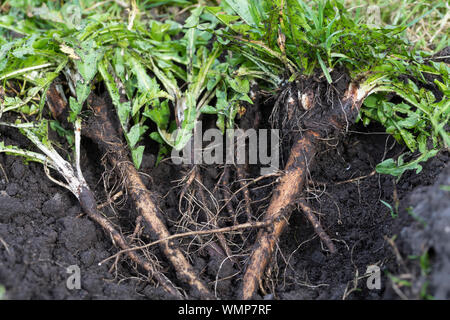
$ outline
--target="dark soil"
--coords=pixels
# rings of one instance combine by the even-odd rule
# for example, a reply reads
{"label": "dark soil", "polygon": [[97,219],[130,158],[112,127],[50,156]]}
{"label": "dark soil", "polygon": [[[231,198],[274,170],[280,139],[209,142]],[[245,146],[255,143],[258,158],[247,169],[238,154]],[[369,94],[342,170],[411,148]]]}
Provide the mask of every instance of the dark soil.
{"label": "dark soil", "polygon": [[[376,174],[353,182],[340,183],[347,180],[370,174],[383,158],[396,156],[403,150],[377,126],[366,128],[357,125],[336,145],[330,140],[330,146],[317,156],[317,162],[311,170],[311,181],[304,195],[314,210],[320,214],[322,224],[336,245],[337,253],[330,256],[315,235],[312,227],[300,211],[295,211],[281,240],[272,269],[271,281],[266,281],[266,286],[275,288],[263,298],[270,299],[362,299],[400,298],[388,275],[407,276],[412,286],[400,288],[402,293],[409,298],[419,298],[425,283],[429,283],[428,293],[438,298],[449,298],[450,286],[448,275],[450,271],[449,252],[450,216],[448,191],[441,190],[440,186],[449,184],[448,152],[443,152],[426,163],[421,173],[406,172],[398,182],[393,177]],[[5,286],[7,299],[164,299],[168,297],[124,260],[119,261],[117,269],[109,270],[114,260],[99,266],[99,262],[117,252],[110,239],[99,227],[83,215],[76,200],[69,192],[47,180],[41,165],[32,163],[25,165],[21,159],[0,154],[0,285]],[[178,200],[174,180],[181,178],[182,170],[166,161],[154,168],[155,155],[145,153],[141,170],[147,174],[144,178],[149,188],[160,195],[160,205],[170,227],[177,216]],[[87,181],[96,192],[99,202],[105,199],[102,178],[103,168],[97,159],[98,150],[92,145],[84,144],[83,168]],[[192,256],[194,266],[203,271],[203,277],[214,284],[221,260],[214,260],[210,249]],[[130,203],[124,203],[116,212],[106,210],[106,214],[123,227],[124,234],[132,231],[136,215]],[[358,280],[356,290],[352,290],[355,278],[363,276],[368,266],[376,264],[381,268],[381,290],[368,290],[365,277]],[[216,289],[220,298],[236,298],[240,275],[232,279],[219,282]],[[81,290],[68,290],[65,284],[69,275],[65,269],[71,265],[78,265],[81,270]],[[411,255],[422,256],[428,248],[432,270],[427,274],[423,273],[418,259],[411,259]],[[1,131],[5,144],[25,145],[26,141],[14,132]],[[206,186],[213,183],[218,174],[215,168],[203,168]],[[379,201],[399,204],[398,217],[393,219],[388,208]],[[220,279],[237,271],[231,264],[224,264],[220,270]],[[250,192],[254,201],[267,196],[270,188]],[[260,215],[264,210],[264,204],[253,207]],[[387,242],[396,235],[394,246]],[[427,221],[426,228],[422,223],[420,219]],[[155,247],[153,254],[160,254]]]}
{"label": "dark soil", "polygon": [[[390,274],[398,276],[406,273],[401,262],[397,260],[394,247],[386,240],[396,236],[395,244],[403,260],[407,261],[409,255],[422,255],[428,247],[432,247],[439,243],[445,243],[443,250],[435,250],[433,266],[438,273],[442,273],[443,264],[447,266],[444,272],[447,276],[444,288],[448,288],[449,283],[448,279],[448,236],[441,233],[433,235],[436,227],[449,226],[448,208],[445,192],[441,191],[433,203],[428,197],[449,177],[449,170],[443,172],[437,183],[433,185],[448,161],[448,153],[442,153],[425,164],[421,173],[406,172],[398,182],[394,177],[376,174],[350,183],[339,183],[347,180],[369,175],[385,155],[390,158],[402,150],[396,143],[393,149],[388,151],[393,143],[392,138],[382,134],[369,134],[362,132],[349,134],[336,148],[331,147],[319,156],[316,165],[311,173],[312,179],[307,196],[313,209],[322,215],[321,221],[339,251],[335,255],[326,254],[312,227],[300,212],[294,213],[291,219],[289,229],[282,238],[278,257],[279,271],[279,299],[367,299],[400,298],[395,294],[386,294],[391,291]],[[381,282],[382,286],[380,290],[369,290],[366,284],[367,278],[360,278],[355,286],[355,279],[365,275],[368,265],[378,265],[381,270]],[[420,227],[409,214],[410,206],[420,219],[431,222],[431,215],[442,216],[441,220],[446,219],[446,224],[440,225],[433,223],[428,226],[427,232],[421,232]],[[395,207],[393,203],[398,202],[398,218],[393,218],[389,209],[379,201],[383,200]],[[432,203],[443,212],[428,211]],[[413,274],[410,280],[414,283],[417,279]],[[370,130],[383,132],[381,128],[374,128]],[[418,295],[409,295],[408,298],[419,298]],[[354,126],[353,130],[366,130]],[[424,209],[415,210],[418,204]],[[289,261],[290,266],[286,267],[285,260]],[[428,195],[423,191],[431,188]],[[443,216],[447,209],[447,219]]]}
{"label": "dark soil", "polygon": [[[162,290],[137,278],[135,273],[130,273],[131,267],[125,262],[119,264],[117,272],[109,272],[111,264],[97,265],[100,261],[114,254],[117,250],[99,226],[84,216],[77,201],[70,192],[50,182],[40,164],[32,163],[25,165],[20,158],[0,154],[0,249],[0,283],[6,290],[6,299],[135,299],[148,298],[155,299],[167,297]],[[84,174],[90,186],[97,187],[102,171],[101,166],[87,158],[85,153],[82,159],[84,164]],[[81,271],[81,290],[68,290],[65,284],[71,273],[67,273],[67,266],[78,265]],[[7,144],[26,145],[26,141],[19,135],[7,130],[1,132],[3,141]],[[9,138],[14,135],[14,141]]]}

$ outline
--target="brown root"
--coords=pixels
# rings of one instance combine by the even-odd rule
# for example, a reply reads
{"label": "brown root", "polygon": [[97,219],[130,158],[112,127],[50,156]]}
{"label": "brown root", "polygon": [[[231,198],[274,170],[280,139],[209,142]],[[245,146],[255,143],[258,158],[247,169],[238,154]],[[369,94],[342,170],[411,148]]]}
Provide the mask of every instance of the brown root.
{"label": "brown root", "polygon": [[[202,180],[202,178],[200,172],[199,167],[196,166],[194,170],[196,174],[195,178],[196,182],[200,185],[199,190],[200,197],[203,204],[207,204],[206,196],[204,192],[204,186]],[[216,236],[222,249],[223,249],[226,254],[226,257],[231,258],[232,254],[231,250],[228,245],[225,236],[221,233],[217,233]],[[218,224],[217,217],[207,209],[204,209],[207,211],[208,221],[212,224],[214,228],[218,228]]]}
{"label": "brown root", "polygon": [[177,297],[182,299],[183,297],[170,280],[165,277],[162,273],[158,272],[152,263],[144,259],[135,252],[128,244],[120,232],[118,232],[110,221],[97,211],[95,198],[91,190],[86,188],[82,191],[81,189],[79,201],[83,210],[90,218],[96,222],[109,234],[116,245],[126,252],[130,259],[145,270],[158,281],[159,284],[169,293]]}
{"label": "brown root", "polygon": [[231,197],[232,196],[229,188],[230,178],[230,167],[227,165],[225,165],[224,170],[222,183],[223,189],[223,198],[226,202],[226,208],[229,216],[231,217],[235,216],[235,211],[232,204]]}
{"label": "brown root", "polygon": [[[328,132],[338,133],[343,131],[347,131],[349,124],[355,120],[362,102],[370,91],[360,91],[358,85],[351,82],[343,97],[339,102],[339,106],[332,109],[329,113],[322,117],[322,125],[307,129],[300,138],[296,139],[291,149],[290,154],[284,169],[284,173],[279,179],[279,183],[273,195],[265,216],[265,220],[269,219],[274,221],[272,230],[262,230],[258,233],[254,249],[251,255],[244,275],[241,295],[242,299],[251,299],[255,294],[264,272],[270,261],[279,238],[287,224],[290,216],[291,208],[304,186],[308,169],[313,161],[322,136]],[[305,212],[322,239],[327,239],[326,235],[314,217]],[[335,247],[327,240],[330,250]],[[311,106],[302,106],[309,110]]]}
{"label": "brown root", "polygon": [[[124,145],[109,113],[108,103],[102,98],[94,98],[91,105],[95,115],[89,121],[87,130],[83,130],[94,142],[98,144],[103,151],[107,156],[112,166],[120,175],[124,174],[125,183],[128,193],[135,205],[137,210],[149,226],[154,240],[168,238],[170,234],[165,224],[160,217],[159,209],[154,202],[149,191],[144,184],[137,170],[129,159]],[[207,287],[199,278],[194,269],[190,264],[179,248],[175,248],[167,241],[159,243],[162,250],[175,269],[179,279],[189,284],[201,298],[213,298],[213,296]]]}
{"label": "brown root", "polygon": [[[122,195],[121,191],[114,196],[109,198],[107,202],[99,205],[98,206],[94,195],[86,183],[81,188],[74,193],[78,200],[83,210],[91,219],[99,224],[110,236],[114,244],[126,252],[128,256],[134,263],[148,272],[149,276],[154,278],[164,289],[168,293],[180,299],[185,298],[182,294],[168,278],[158,271],[156,266],[151,260],[143,258],[133,250],[129,250],[132,248],[121,233],[117,231],[113,224],[103,215],[98,211],[106,206],[111,204],[114,200]],[[53,83],[47,92],[46,101],[51,113],[54,118],[64,122],[65,120],[64,116],[68,114],[67,107],[67,102],[63,92],[57,85]],[[117,265],[117,258],[116,261],[112,268]],[[46,174],[49,169],[45,167]]]}
{"label": "brown root", "polygon": [[238,179],[243,193],[244,198],[245,212],[247,216],[247,221],[252,221],[253,213],[252,215],[251,205],[251,201],[250,192],[245,182],[246,175],[245,174],[244,166],[240,165],[236,165]]}
{"label": "brown root", "polygon": [[205,230],[193,231],[177,234],[172,235],[166,238],[157,240],[153,242],[140,246],[121,250],[114,255],[105,259],[101,263],[105,262],[116,257],[116,256],[126,252],[144,249],[155,245],[163,242],[173,240],[179,238],[195,236],[213,234],[220,234],[227,233],[244,230],[245,229],[260,228],[264,228],[269,226],[273,221],[261,221],[259,222],[248,222],[238,225],[233,226],[214,229]]}
{"label": "brown root", "polygon": [[299,200],[299,205],[309,221],[311,222],[316,233],[321,239],[325,244],[327,246],[331,253],[335,253],[336,251],[335,247],[332,241],[327,234],[323,229],[319,221],[314,214],[311,209],[309,205],[303,200]]}
{"label": "brown root", "polygon": [[265,220],[274,220],[272,230],[263,230],[258,233],[256,244],[249,261],[247,267],[243,280],[242,299],[251,299],[255,292],[266,267],[267,267],[279,237],[283,231],[287,224],[289,216],[287,208],[295,203],[293,201],[304,185],[308,166],[314,158],[315,152],[315,145],[319,136],[316,132],[308,132],[299,139],[292,148],[291,153],[285,168],[285,173],[280,179],[279,184],[276,189],[273,197],[265,216]]}

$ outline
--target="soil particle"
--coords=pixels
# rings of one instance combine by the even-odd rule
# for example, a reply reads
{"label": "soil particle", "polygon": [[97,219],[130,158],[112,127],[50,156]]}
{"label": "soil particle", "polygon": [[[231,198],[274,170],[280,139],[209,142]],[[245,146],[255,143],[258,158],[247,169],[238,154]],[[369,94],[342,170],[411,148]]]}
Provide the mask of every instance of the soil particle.
{"label": "soil particle", "polygon": [[6,188],[6,192],[9,196],[13,197],[19,193],[20,189],[19,185],[16,183],[10,183]]}
{"label": "soil particle", "polygon": [[318,250],[315,250],[311,256],[311,262],[319,266],[324,264],[326,258],[324,254]]}
{"label": "soil particle", "polygon": [[60,240],[70,252],[75,252],[79,250],[85,250],[89,248],[94,245],[97,240],[96,228],[93,222],[86,218],[66,217],[61,219],[62,224],[64,229],[60,234]]}
{"label": "soil particle", "polygon": [[[110,239],[91,221],[85,217],[79,217],[81,211],[76,199],[67,191],[48,180],[41,165],[33,163],[24,164],[21,158],[0,154],[0,162],[7,175],[6,179],[0,169],[0,284],[6,288],[6,299],[141,299],[140,295],[136,294],[136,283],[128,280],[130,267],[124,262],[117,265],[122,280],[119,284],[108,271],[112,263],[98,266],[99,262],[117,252]],[[66,269],[70,265],[80,266],[81,289],[68,290],[66,283],[69,276]],[[93,186],[99,174],[96,169],[88,162],[84,162],[86,167],[86,177]],[[5,144],[23,144],[27,141],[12,141],[9,132],[2,132]],[[155,293],[153,297],[157,299],[159,295]]]}
{"label": "soil particle", "polygon": [[96,262],[96,258],[99,254],[99,252],[97,250],[93,249],[88,249],[88,250],[81,253],[80,256],[81,262],[88,267],[89,267],[94,264],[95,260]]}
{"label": "soil particle", "polygon": [[25,212],[25,208],[21,201],[6,194],[0,194],[0,222],[2,223],[6,223],[8,222],[16,216],[21,214]]}
{"label": "soil particle", "polygon": [[16,159],[11,167],[12,170],[11,170],[13,177],[17,179],[21,179],[24,175],[26,170],[25,166],[23,164],[21,159]]}
{"label": "soil particle", "polygon": [[51,199],[46,201],[43,205],[42,208],[42,213],[48,216],[59,217],[63,217],[66,213],[64,210],[64,203],[66,203],[69,201],[60,193],[56,193]]}

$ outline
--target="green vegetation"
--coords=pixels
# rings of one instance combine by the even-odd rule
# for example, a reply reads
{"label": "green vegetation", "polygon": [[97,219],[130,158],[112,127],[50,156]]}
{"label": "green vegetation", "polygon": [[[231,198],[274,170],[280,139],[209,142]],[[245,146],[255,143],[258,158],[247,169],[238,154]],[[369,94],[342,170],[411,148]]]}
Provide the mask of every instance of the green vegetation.
{"label": "green vegetation", "polygon": [[[444,127],[450,116],[448,64],[430,61],[430,52],[411,48],[407,38],[408,31],[421,21],[437,15],[441,22],[444,3],[437,2],[432,5],[419,4],[406,16],[399,15],[402,9],[412,5],[404,2],[393,18],[382,13],[383,28],[365,23],[364,6],[336,1],[266,0],[262,1],[226,0],[216,7],[195,5],[188,1],[146,1],[125,3],[118,1],[97,4],[93,1],[68,1],[62,5],[56,1],[7,1],[1,6],[3,13],[0,19],[0,79],[7,92],[2,103],[0,114],[11,111],[34,116],[34,121],[44,121],[46,114],[44,110],[47,89],[57,77],[64,76],[70,89],[70,122],[89,115],[83,108],[92,88],[104,82],[115,106],[136,166],[140,167],[144,146],[140,143],[147,135],[160,143],[160,159],[172,147],[180,149],[189,141],[194,123],[201,113],[216,114],[218,128],[232,127],[240,101],[251,101],[247,94],[251,79],[264,79],[267,87],[272,90],[284,82],[317,75],[332,83],[330,72],[344,67],[369,93],[378,92],[366,98],[361,117],[366,125],[373,120],[381,122],[392,135],[418,155],[405,162],[405,154],[396,159],[387,159],[376,167],[378,172],[399,176],[406,170],[421,170],[420,163],[435,155],[441,147],[449,145],[450,140]],[[191,15],[182,23],[176,22],[166,13],[158,20],[144,13],[158,4],[184,6]],[[433,81],[444,96],[438,102],[432,91],[424,89],[421,83],[426,83],[425,75],[434,75]],[[51,128],[73,140],[70,132],[51,120]],[[392,91],[403,99],[399,104],[388,101],[385,96]],[[439,49],[449,41],[435,29]],[[156,123],[158,131],[148,133],[148,119]],[[126,102],[121,101],[119,90],[125,88]],[[398,79],[406,73],[411,79]],[[213,38],[218,40],[208,49]],[[380,10],[387,4],[380,2]],[[168,12],[166,6],[160,12]]]}
{"label": "green vegetation", "polygon": [[450,25],[450,21],[449,4],[444,1],[435,0],[427,1],[405,0],[400,1],[378,0],[345,0],[345,4],[358,20],[373,24],[384,26],[409,25],[404,31],[406,37],[413,43],[416,48],[429,51],[438,51],[447,46],[448,46],[449,37],[446,31]]}
{"label": "green vegetation", "polygon": [[[13,97],[6,96],[2,105],[1,112],[15,111],[27,115],[34,115],[37,121],[45,121],[43,113],[47,89],[60,74],[66,78],[72,96],[68,98],[71,112],[69,120],[73,122],[78,117],[85,117],[83,107],[93,86],[104,82],[115,106],[136,166],[139,167],[144,149],[139,143],[147,132],[146,120],[150,119],[156,123],[158,131],[149,133],[151,138],[161,143],[160,155],[164,154],[169,146],[180,149],[188,142],[195,121],[201,112],[218,114],[217,126],[223,130],[230,123],[237,111],[236,102],[240,100],[250,101],[247,95],[249,88],[248,79],[232,78],[233,71],[229,61],[218,62],[222,49],[217,43],[210,51],[206,47],[213,35],[201,29],[213,29],[217,23],[211,15],[199,22],[204,8],[197,5],[183,25],[168,19],[163,22],[151,19],[130,18],[125,22],[117,13],[117,4],[102,13],[86,8],[92,3],[87,3],[83,6],[77,1],[71,1],[59,8],[52,2],[32,10],[32,18],[25,18],[25,11],[30,8],[30,3],[20,5],[12,1],[9,14],[1,17],[2,27],[25,36],[14,39],[9,32],[0,40],[1,47],[0,54],[0,77],[6,88],[13,90],[13,79],[21,91]],[[174,108],[175,120],[170,122],[169,100]],[[126,102],[121,102],[119,88],[125,88]],[[24,19],[19,25],[14,21],[22,14]],[[179,128],[177,138],[171,138],[171,133]],[[215,106],[207,105],[213,99],[217,100]],[[142,12],[135,7],[130,10]],[[32,2],[34,6],[41,4]]]}
{"label": "green vegetation", "polygon": [[[249,74],[256,76],[262,74],[275,82],[280,79],[294,80],[322,73],[329,83],[332,82],[330,73],[334,70],[344,68],[349,71],[352,79],[357,80],[366,93],[372,93],[365,101],[361,116],[365,124],[375,120],[383,124],[387,132],[406,145],[411,152],[419,151],[419,155],[408,162],[404,161],[405,153],[396,160],[388,159],[377,166],[377,172],[399,176],[406,170],[415,169],[418,174],[422,168],[419,163],[431,158],[444,146],[450,146],[450,139],[448,133],[444,128],[450,118],[449,81],[449,65],[430,61],[430,53],[420,50],[413,49],[404,32],[419,21],[420,16],[412,21],[404,18],[398,26],[386,26],[382,28],[366,24],[360,19],[355,19],[340,1],[318,1],[314,6],[300,0],[264,1],[224,1],[225,13],[221,7],[207,8],[228,27],[222,32],[216,32],[223,42],[236,46],[234,52],[242,56],[242,60],[251,60],[246,62]],[[433,75],[435,84],[443,97],[439,99],[429,90],[422,87],[427,81],[424,75]],[[386,95],[394,92],[404,100],[399,103],[389,102]],[[438,3],[433,10],[444,5]],[[407,79],[401,78],[405,75],[409,75]]]}
{"label": "green vegetation", "polygon": [[391,205],[385,201],[384,200],[380,200],[380,202],[388,208],[390,212],[392,218],[397,218],[398,216],[398,207],[396,204],[395,208]]}
{"label": "green vegetation", "polygon": [[4,300],[5,299],[6,291],[6,290],[3,285],[0,285],[0,300]]}
{"label": "green vegetation", "polygon": [[[68,189],[82,202],[81,192],[89,188],[83,177],[80,162],[81,131],[95,116],[95,97],[105,94],[111,98],[111,111],[117,115],[134,166],[139,170],[147,143],[152,140],[159,144],[157,164],[174,148],[180,151],[191,139],[195,122],[205,115],[213,115],[218,129],[235,128],[235,119],[242,106],[251,107],[250,84],[256,83],[269,101],[286,104],[288,91],[298,98],[299,106],[324,108],[328,123],[337,124],[330,136],[340,131],[344,132],[355,119],[348,120],[343,105],[359,114],[356,120],[365,125],[378,121],[407,151],[376,165],[376,172],[400,178],[406,170],[422,171],[422,164],[450,145],[448,126],[450,115],[449,65],[444,62],[449,56],[436,58],[433,54],[448,45],[448,4],[441,1],[428,2],[404,0],[391,6],[388,1],[292,0],[245,0],[197,1],[115,0],[98,2],[89,0],[49,1],[37,0],[6,0],[0,6],[0,126],[12,127],[26,137],[34,147],[26,149],[0,142],[0,151],[43,164],[47,175],[51,180]],[[282,212],[289,217],[286,207],[294,202],[302,190],[306,169],[299,166],[314,158],[321,134],[307,127],[305,135],[294,144],[289,155],[306,158],[289,162],[296,168],[287,167],[294,178],[282,173],[277,184],[291,192],[274,192],[266,218],[276,223],[285,223],[276,215]],[[336,107],[320,89],[311,106],[301,105],[302,96],[315,85],[337,93],[343,112],[336,116]],[[264,259],[253,259],[260,269],[265,268],[276,241],[284,228],[281,224],[269,241],[255,241],[264,244],[256,250]],[[264,271],[250,266],[249,277],[244,276],[244,298],[251,298]],[[47,95],[54,88],[67,104],[67,113],[62,120],[49,106]],[[321,238],[327,243],[326,235],[312,213],[309,217]],[[345,88],[338,89],[336,75],[344,75],[350,79]],[[398,212],[398,202],[393,206],[381,200],[395,218]],[[197,281],[186,259],[186,264],[173,263],[181,269],[189,270],[191,278]],[[60,182],[51,177],[49,168],[57,171],[66,181]],[[62,146],[51,137],[54,132],[65,139]],[[101,218],[97,221],[110,233],[113,228]],[[91,217],[96,217],[95,199],[88,199],[92,208]],[[411,284],[391,276],[395,283],[406,286]],[[421,258],[422,270],[427,270],[427,259]],[[342,128],[338,117],[343,117],[348,127]],[[228,254],[225,238],[221,237],[223,249]],[[217,221],[208,221],[207,225],[218,227]],[[131,252],[124,241],[121,249]],[[162,228],[164,224],[159,219],[155,225]],[[277,194],[289,194],[282,199],[277,198]],[[199,173],[192,169],[194,180]],[[138,172],[133,176],[140,182]],[[156,208],[151,213],[158,217]],[[169,244],[164,248],[170,254]]]}
{"label": "green vegetation", "polygon": [[[420,275],[423,277],[427,277],[431,272],[431,264],[429,255],[429,251],[428,249],[424,251],[422,255],[418,256],[409,256],[408,258],[411,260],[418,260],[420,268]],[[422,285],[420,289],[419,295],[421,299],[426,300],[432,300],[435,298],[430,294],[428,293],[429,287],[429,281],[425,280]]]}

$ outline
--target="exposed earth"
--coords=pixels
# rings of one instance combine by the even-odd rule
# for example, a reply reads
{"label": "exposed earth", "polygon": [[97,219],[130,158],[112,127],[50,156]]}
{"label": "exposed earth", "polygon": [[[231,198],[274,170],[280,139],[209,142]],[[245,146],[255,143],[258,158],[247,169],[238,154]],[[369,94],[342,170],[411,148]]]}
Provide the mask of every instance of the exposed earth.
{"label": "exposed earth", "polygon": [[[377,126],[354,125],[336,146],[322,151],[311,171],[311,179],[305,194],[337,248],[337,254],[330,255],[315,234],[313,228],[300,211],[295,211],[291,217],[289,227],[282,236],[266,287],[273,289],[261,294],[260,298],[271,299],[393,299],[450,298],[450,212],[448,151],[443,151],[423,165],[421,173],[407,171],[398,182],[394,177],[374,173],[375,165],[386,158],[396,156],[404,150]],[[170,299],[161,288],[156,288],[125,259],[121,259],[113,266],[114,258],[99,266],[99,262],[117,252],[109,237],[102,229],[83,214],[77,201],[69,192],[47,179],[41,164],[32,163],[25,164],[22,159],[0,153],[0,287],[5,289],[3,299]],[[155,167],[155,155],[145,153],[141,171],[149,189],[155,192],[172,232],[176,231],[170,221],[176,219],[178,203],[174,182],[181,177],[182,169],[165,160]],[[241,276],[233,265],[216,261],[213,255],[200,251],[196,254],[191,254],[192,264],[199,270],[219,298],[236,298]],[[99,202],[106,199],[102,177],[104,170],[97,156],[98,150],[86,140],[83,146],[83,170],[88,183],[96,192]],[[103,209],[110,219],[130,230],[122,230],[125,234],[130,235],[137,215],[130,201],[124,201],[114,210],[107,205]],[[381,289],[367,289],[365,273],[369,265],[378,265],[381,271]],[[70,275],[66,269],[72,265],[79,266],[81,273],[81,289],[69,290],[65,284]],[[0,133],[6,144],[27,145],[27,141],[14,131],[1,129]],[[252,199],[256,201],[269,195],[272,187],[251,190]],[[213,168],[203,168],[206,183],[213,183],[217,173]],[[171,270],[163,260],[163,266],[170,278]],[[393,213],[381,200],[392,206]],[[152,254],[161,256],[156,247]],[[265,206],[256,210],[260,214]],[[226,279],[215,283],[216,279]]]}

